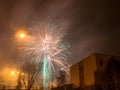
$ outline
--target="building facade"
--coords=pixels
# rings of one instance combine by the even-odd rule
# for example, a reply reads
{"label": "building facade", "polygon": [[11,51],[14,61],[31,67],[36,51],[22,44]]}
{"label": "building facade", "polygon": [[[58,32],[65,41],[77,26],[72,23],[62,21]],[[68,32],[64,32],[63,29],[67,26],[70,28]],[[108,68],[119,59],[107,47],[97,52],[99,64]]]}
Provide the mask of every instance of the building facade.
{"label": "building facade", "polygon": [[70,68],[71,80],[74,88],[79,88],[81,90],[120,90],[119,83],[120,85],[120,61],[119,63],[120,57],[110,55],[98,54],[93,54],[89,56],[83,60],[75,64]]}

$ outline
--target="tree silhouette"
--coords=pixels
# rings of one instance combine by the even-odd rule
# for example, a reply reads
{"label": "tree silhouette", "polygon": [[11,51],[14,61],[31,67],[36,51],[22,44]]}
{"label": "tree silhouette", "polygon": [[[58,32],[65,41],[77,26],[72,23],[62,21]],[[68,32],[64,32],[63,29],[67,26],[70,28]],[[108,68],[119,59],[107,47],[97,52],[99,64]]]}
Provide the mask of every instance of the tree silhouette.
{"label": "tree silhouette", "polygon": [[[24,63],[24,65],[22,67],[23,72],[26,74],[26,77],[27,77],[27,81],[25,81],[25,79],[23,79],[24,83],[27,90],[31,90],[32,86],[33,86],[36,79],[38,78],[40,72],[40,68],[41,68],[39,63],[36,63],[34,61],[33,62],[26,62],[26,63]],[[27,82],[25,83],[25,82]]]}

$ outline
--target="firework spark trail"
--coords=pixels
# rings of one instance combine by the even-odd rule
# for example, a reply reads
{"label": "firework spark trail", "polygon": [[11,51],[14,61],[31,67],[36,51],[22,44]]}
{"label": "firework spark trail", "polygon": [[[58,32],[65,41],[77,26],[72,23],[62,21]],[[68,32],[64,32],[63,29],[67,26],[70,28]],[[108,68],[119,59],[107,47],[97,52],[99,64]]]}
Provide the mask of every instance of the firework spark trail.
{"label": "firework spark trail", "polygon": [[[27,40],[25,44],[24,49],[26,53],[25,52],[25,57],[28,56],[26,57],[31,57],[33,61],[34,60],[37,64],[38,63],[42,64],[42,68],[41,72],[43,73],[43,81],[44,87],[48,87],[49,82],[52,77],[54,74],[54,73],[58,72],[58,69],[64,68],[65,72],[68,73],[68,66],[66,60],[66,56],[68,48],[68,44],[65,42],[63,42],[64,37],[66,33],[65,32],[63,29],[58,26],[56,26],[52,24],[48,23],[49,24],[43,23],[37,23],[39,24],[35,24],[35,26],[31,28],[30,28],[29,32],[30,30],[30,35],[28,40]],[[48,84],[45,84],[46,83]]]}

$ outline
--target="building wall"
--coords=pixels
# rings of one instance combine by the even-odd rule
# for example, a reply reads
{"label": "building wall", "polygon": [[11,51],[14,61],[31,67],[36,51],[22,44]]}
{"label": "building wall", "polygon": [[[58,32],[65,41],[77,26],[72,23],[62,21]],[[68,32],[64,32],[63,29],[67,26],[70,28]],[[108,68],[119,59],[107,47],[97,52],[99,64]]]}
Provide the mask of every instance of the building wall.
{"label": "building wall", "polygon": [[[81,87],[79,86],[83,87],[87,85],[93,85],[95,82],[94,76],[94,72],[97,70],[96,63],[95,55],[94,54],[90,56],[78,63],[72,66],[70,70],[71,72],[70,71],[71,75],[71,79],[73,84],[73,86],[77,87]],[[81,65],[83,69],[82,71],[81,69]]]}
{"label": "building wall", "polygon": [[70,70],[71,78],[72,84],[73,82],[73,87],[76,87],[74,88],[79,87],[80,87],[80,79],[79,72],[80,74],[79,69],[79,63],[78,63],[74,65],[73,65]]}
{"label": "building wall", "polygon": [[[106,72],[107,64],[108,64],[108,60],[110,60],[112,56],[112,55],[96,54],[94,54],[90,56],[81,61],[74,65],[70,68],[71,72],[71,77],[73,85],[77,86],[78,87],[82,88],[86,90],[103,90],[103,80],[101,79],[103,76],[104,72]],[[120,60],[120,57],[116,56],[114,56],[115,59]]]}
{"label": "building wall", "polygon": [[83,60],[83,64],[84,74],[84,82],[85,86],[88,85],[93,85],[95,82],[94,76],[94,72],[97,70],[96,61],[95,55],[94,54],[90,56]]}
{"label": "building wall", "polygon": [[107,64],[108,60],[112,57],[109,55],[99,54],[95,54],[97,66],[97,71],[105,71],[107,66]]}

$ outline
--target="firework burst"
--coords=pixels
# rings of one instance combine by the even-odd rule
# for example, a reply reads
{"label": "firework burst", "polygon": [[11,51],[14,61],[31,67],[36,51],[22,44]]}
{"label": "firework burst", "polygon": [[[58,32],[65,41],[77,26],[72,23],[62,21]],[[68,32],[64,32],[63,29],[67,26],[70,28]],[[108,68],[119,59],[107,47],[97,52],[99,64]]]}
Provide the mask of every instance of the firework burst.
{"label": "firework burst", "polygon": [[56,26],[52,24],[48,23],[37,23],[39,24],[35,24],[32,28],[29,29],[29,37],[27,41],[25,43],[23,48],[24,48],[25,53],[25,57],[30,57],[34,62],[39,64],[40,70],[39,72],[42,73],[43,79],[43,84],[46,89],[49,85],[53,76],[57,75],[59,70],[62,68],[64,68],[65,71],[68,75],[68,64],[66,60],[69,46],[68,43],[64,42],[64,37],[66,33],[65,32],[60,26]]}

